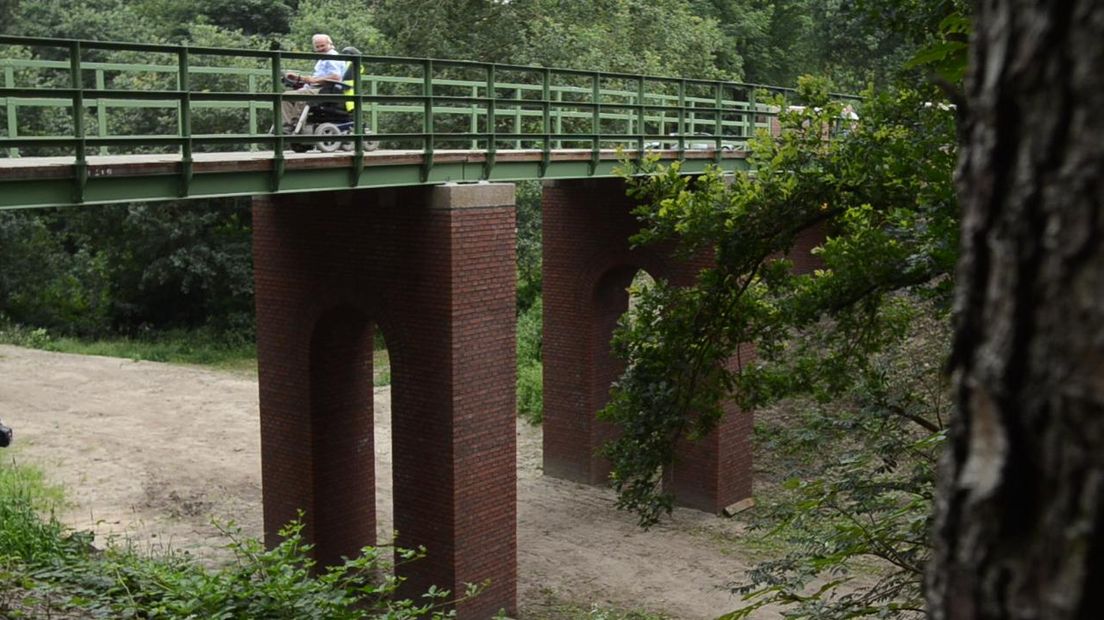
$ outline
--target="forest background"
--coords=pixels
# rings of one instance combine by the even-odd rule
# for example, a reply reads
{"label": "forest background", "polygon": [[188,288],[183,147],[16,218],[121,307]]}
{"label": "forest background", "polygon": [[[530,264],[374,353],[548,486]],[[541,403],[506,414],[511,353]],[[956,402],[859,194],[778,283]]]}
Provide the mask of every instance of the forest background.
{"label": "forest background", "polygon": [[[187,3],[161,0],[0,0],[0,33],[31,36],[268,49],[307,50],[313,32],[331,33],[338,47],[353,45],[369,54],[447,58],[720,79],[793,87],[801,74],[826,75],[835,90],[856,92],[871,84],[888,84],[913,52],[928,39],[945,10],[940,2],[897,3],[885,0],[613,0],[599,3],[556,0],[485,1],[377,0],[350,3],[333,0],[195,0]],[[0,321],[47,330],[46,334],[92,338],[133,337],[153,339],[181,330],[201,330],[211,342],[250,343],[253,329],[249,199],[239,198],[0,213]],[[525,313],[540,297],[539,188],[519,187],[519,313]]]}

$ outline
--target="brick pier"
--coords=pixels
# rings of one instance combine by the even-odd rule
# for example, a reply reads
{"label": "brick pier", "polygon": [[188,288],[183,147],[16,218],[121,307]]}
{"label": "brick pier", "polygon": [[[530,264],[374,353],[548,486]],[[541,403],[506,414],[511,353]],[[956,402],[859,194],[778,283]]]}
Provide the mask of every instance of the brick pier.
{"label": "brick pier", "polygon": [[462,593],[465,583],[491,582],[484,594],[458,608],[461,618],[487,618],[500,609],[516,613],[515,332],[515,221],[513,185],[480,184],[284,195],[255,198],[253,213],[265,531],[268,545],[277,542],[276,531],[303,509],[308,539],[314,541],[319,562],[334,563],[375,541],[372,357],[373,329],[383,329],[391,356],[394,472],[394,517],[401,547],[426,546],[429,557],[401,569],[408,580],[401,594],[415,596],[432,584]]}
{"label": "brick pier", "polygon": [[[676,261],[665,248],[630,248],[628,238],[641,228],[631,213],[633,204],[626,196],[622,180],[553,181],[545,184],[542,201],[544,326],[544,468],[545,474],[588,484],[605,484],[608,479],[610,464],[596,454],[597,449],[614,435],[614,429],[594,416],[608,401],[610,384],[621,374],[622,364],[610,355],[609,339],[618,319],[628,306],[627,288],[638,269],[677,285],[692,284],[698,271],[709,263],[704,257],[692,262]],[[717,430],[701,442],[681,445],[676,464],[664,479],[683,505],[714,512],[751,495],[751,414],[726,416]]]}

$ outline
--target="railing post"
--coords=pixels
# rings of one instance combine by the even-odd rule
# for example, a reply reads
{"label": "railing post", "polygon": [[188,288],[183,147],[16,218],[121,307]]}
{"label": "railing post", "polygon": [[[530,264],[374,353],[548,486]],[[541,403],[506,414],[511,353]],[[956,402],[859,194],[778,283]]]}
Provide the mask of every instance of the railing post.
{"label": "railing post", "polygon": [[[478,134],[478,117],[479,113],[478,98],[478,91],[479,87],[476,85],[471,86],[471,95],[472,101],[469,125],[469,133],[474,134]],[[478,150],[478,139],[473,137],[470,143],[471,150]]]}
{"label": "railing post", "polygon": [[679,158],[682,159],[685,157],[685,138],[686,106],[686,80],[679,80],[678,87],[678,142]]}
{"label": "railing post", "polygon": [[281,60],[283,55],[278,50],[273,52],[271,71],[271,77],[274,91],[273,124],[273,131],[275,138],[273,144],[274,151],[271,188],[273,192],[279,191],[285,165],[284,150],[284,137],[282,113],[283,93]]}
{"label": "railing post", "polygon": [[[6,97],[7,124],[8,136],[12,138],[18,137],[17,107],[16,101],[11,97]],[[10,66],[4,66],[5,88],[15,88],[14,68]],[[18,147],[9,147],[9,157],[16,158],[20,157],[20,155]]]}
{"label": "railing post", "polygon": [[722,119],[723,97],[723,83],[718,81],[715,85],[716,92],[715,95],[715,127],[714,131],[715,141],[715,161],[719,164],[722,158],[722,142],[723,124]]}
{"label": "railing post", "polygon": [[[257,119],[257,104],[256,100],[251,98],[249,102],[249,134],[252,136],[258,134]],[[257,91],[256,75],[250,74],[248,77],[248,87],[250,95],[255,95]],[[258,151],[257,144],[251,142],[249,146],[250,151]]]}
{"label": "railing post", "polygon": [[[557,103],[556,128],[556,134],[561,135],[563,134],[563,108],[562,104],[563,98],[563,90],[557,90],[555,98]],[[555,148],[559,149],[562,148],[563,141],[558,137],[556,141]]]}
{"label": "railing post", "polygon": [[[108,127],[107,118],[106,101],[101,96],[97,100],[97,118],[98,134],[101,138],[106,136]],[[97,69],[95,73],[96,89],[101,92],[106,90],[106,83],[103,69]],[[108,155],[108,146],[101,146],[99,149],[99,155]]]}
{"label": "railing post", "polygon": [[[523,99],[522,91],[520,85],[515,90],[515,99],[516,101],[514,118],[513,131],[516,134],[520,134],[522,129],[522,107],[521,103]],[[515,142],[515,148],[519,150],[522,148],[522,141],[519,137]]]}
{"label": "railing post", "polygon": [[85,135],[83,114],[84,102],[81,63],[81,45],[79,41],[73,41],[70,45],[70,80],[73,91],[72,111],[76,146],[74,171],[75,175],[74,184],[74,202],[83,203],[87,179],[87,163],[85,149]]}
{"label": "railing post", "polygon": [[371,102],[369,106],[370,120],[369,119],[370,128],[373,133],[379,133],[379,104],[374,98],[374,97],[378,95],[378,83],[376,79],[372,78],[369,82],[369,93],[373,98]]}
{"label": "railing post", "polygon": [[180,134],[182,139],[181,146],[181,174],[180,197],[188,197],[193,175],[193,150],[190,106],[191,107],[188,48],[185,44],[178,52],[178,88],[180,92],[180,97],[178,107]]}
{"label": "railing post", "polygon": [[592,101],[593,105],[592,114],[592,145],[591,158],[589,166],[589,174],[594,175],[598,166],[600,150],[600,137],[601,133],[600,114],[600,73],[596,71],[592,77]]}
{"label": "railing post", "polygon": [[638,76],[637,85],[637,110],[638,118],[637,147],[639,154],[639,159],[643,162],[644,154],[644,147],[646,136],[646,119],[645,96],[645,81],[644,76]]}
{"label": "railing post", "polygon": [[550,164],[551,154],[551,69],[545,67],[542,72],[542,129],[544,133],[542,147],[542,156],[540,169],[539,173],[540,177],[544,177]]}
{"label": "railing post", "polygon": [[433,63],[431,59],[425,59],[423,66],[424,71],[423,82],[424,115],[423,119],[424,151],[421,178],[423,183],[428,181],[429,175],[433,166],[434,140],[433,93]]}
{"label": "railing post", "polygon": [[754,88],[748,88],[748,108],[750,111],[750,116],[746,116],[745,133],[745,141],[753,137],[754,136],[756,120],[757,116],[755,90]]}
{"label": "railing post", "polygon": [[353,188],[358,186],[363,169],[365,147],[364,142],[366,132],[364,131],[363,96],[361,77],[363,68],[361,58],[358,56],[353,58],[353,102],[354,106],[353,113],[354,153],[350,178],[350,184]]}
{"label": "railing post", "polygon": [[484,168],[484,179],[490,179],[493,168],[495,164],[495,157],[497,146],[495,138],[496,128],[496,68],[494,64],[487,65],[487,150]]}

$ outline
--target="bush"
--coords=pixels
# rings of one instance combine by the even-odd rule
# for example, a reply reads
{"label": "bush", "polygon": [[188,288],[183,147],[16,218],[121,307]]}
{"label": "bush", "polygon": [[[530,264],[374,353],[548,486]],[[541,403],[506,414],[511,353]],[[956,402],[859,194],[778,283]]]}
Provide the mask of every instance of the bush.
{"label": "bush", "polygon": [[537,425],[541,424],[543,416],[543,395],[542,382],[543,364],[538,361],[525,364],[519,364],[517,386],[517,406],[519,415],[532,424]]}
{"label": "bush", "polygon": [[538,296],[533,304],[521,314],[518,320],[517,331],[517,407],[519,415],[533,424],[540,424],[542,420],[543,406],[542,374],[543,366],[541,359],[542,337],[542,300]]}
{"label": "bush", "polygon": [[[292,522],[280,532],[284,542],[267,551],[259,540],[243,537],[233,523],[223,529],[235,560],[221,569],[206,569],[187,555],[140,556],[128,548],[110,548],[99,553],[91,545],[91,533],[69,531],[52,517],[43,520],[38,512],[45,504],[41,475],[14,464],[0,467],[0,487],[4,500],[0,505],[0,592],[0,617],[35,617],[40,610],[49,618],[55,611],[88,613],[91,617],[130,618],[177,618],[337,620],[386,617],[395,620],[451,617],[449,591],[432,589],[418,601],[392,599],[401,579],[394,576],[390,548],[365,547],[359,557],[320,571],[309,555],[311,548],[302,538],[302,520]],[[415,561],[425,554],[421,551],[399,551],[399,563]],[[478,588],[471,587],[460,598],[476,596]]]}

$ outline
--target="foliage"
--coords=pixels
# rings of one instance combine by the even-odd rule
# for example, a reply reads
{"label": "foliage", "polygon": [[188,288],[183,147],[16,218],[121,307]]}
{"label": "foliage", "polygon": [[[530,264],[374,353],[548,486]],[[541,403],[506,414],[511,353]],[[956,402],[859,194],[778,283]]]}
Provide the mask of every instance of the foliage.
{"label": "foliage", "polygon": [[42,327],[29,327],[13,323],[0,314],[0,343],[58,352],[124,358],[124,359],[207,366],[225,370],[256,371],[256,348],[251,339],[207,328],[183,330],[153,331],[131,338],[121,336],[87,339],[55,334]]}
{"label": "foliage", "polygon": [[0,275],[0,310],[16,323],[45,327],[62,334],[101,335],[115,331],[138,333],[151,324],[160,328],[208,326],[248,337],[252,330],[252,291],[250,217],[247,201],[220,201],[208,206],[202,202],[103,206],[92,210],[48,210],[0,213],[0,262],[8,266]]}
{"label": "foliage", "polygon": [[267,35],[288,32],[289,24],[296,4],[296,0],[193,0],[183,3],[172,0],[139,0],[133,4],[136,12],[145,19],[159,27],[168,40],[188,40],[188,28],[197,25],[209,25],[228,32],[236,32],[248,35]]}
{"label": "foliage", "polygon": [[[902,298],[910,306],[910,332],[896,344],[875,355],[841,397],[825,403],[806,398],[783,403],[763,416],[767,421],[757,428],[757,440],[785,481],[757,494],[763,505],[754,523],[771,537],[784,539],[789,554],[758,564],[749,575],[749,582],[736,588],[750,604],[725,618],[741,618],[766,605],[787,606],[787,617],[824,619],[890,615],[908,618],[923,618],[923,571],[930,554],[929,535],[936,464],[950,410],[941,363],[949,348],[949,323],[946,308],[935,308],[921,300]],[[818,595],[809,596],[810,586]]]}
{"label": "foliage", "polygon": [[517,304],[518,312],[516,358],[517,368],[516,402],[518,414],[532,424],[541,424],[543,411],[543,368],[541,352],[543,325],[541,287],[541,214],[540,210],[541,188],[539,182],[522,182],[517,185],[516,209],[517,225]]}
{"label": "foliage", "polygon": [[368,3],[352,3],[339,0],[300,0],[296,11],[292,17],[288,34],[282,38],[282,48],[288,50],[311,51],[311,38],[314,34],[323,33],[330,35],[338,50],[352,45],[365,54],[383,55],[392,53],[392,44],[380,31],[377,24],[376,10]]}
{"label": "foliage", "polygon": [[154,32],[151,21],[136,19],[129,0],[88,0],[80,2],[59,2],[52,0],[19,0],[15,5],[10,33],[23,36],[56,38],[153,42]]}
{"label": "foliage", "polygon": [[625,0],[603,3],[565,2],[558,0],[537,0],[527,4],[529,11],[524,24],[528,44],[514,53],[517,62],[591,70],[612,71],[704,78],[739,77],[720,71],[713,60],[724,46],[716,20],[699,17],[685,0]]}
{"label": "foliage", "polygon": [[519,415],[534,425],[542,422],[543,406],[543,367],[541,354],[542,338],[542,300],[538,297],[534,303],[519,316],[517,327],[517,407]]}
{"label": "foliage", "polygon": [[711,61],[723,45],[716,22],[696,15],[686,0],[620,0],[616,2],[566,2],[562,0],[516,0],[508,3],[471,0],[444,3],[433,0],[378,0],[376,17],[381,30],[393,44],[397,55],[471,59],[487,62],[700,77],[722,76]]}
{"label": "foliage", "polygon": [[517,305],[519,315],[523,314],[540,298],[542,279],[542,251],[541,186],[538,181],[525,181],[517,183],[516,198],[516,232],[517,276],[518,280],[517,291]]}
{"label": "foliage", "polygon": [[[932,91],[905,90],[868,95],[857,121],[840,122],[841,105],[827,100],[823,81],[802,80],[798,89],[810,105],[781,113],[782,136],[759,136],[750,153],[755,175],[739,176],[726,185],[715,171],[695,181],[679,175],[678,164],[666,169],[644,164],[655,176],[632,177],[632,193],[644,203],[635,211],[646,227],[633,242],[676,241],[682,253],[713,252],[717,266],[702,271],[695,286],[677,288],[661,283],[642,292],[614,336],[614,350],[627,364],[601,416],[620,425],[623,435],[606,446],[620,507],[636,511],[643,526],[652,525],[672,506],[673,498],[661,488],[661,471],[675,460],[674,444],[682,437],[699,438],[712,430],[721,418],[723,400],[733,398],[745,409],[803,393],[822,403],[864,390],[872,398],[879,354],[903,343],[914,320],[914,300],[929,300],[937,309],[947,306],[957,245],[957,208],[951,183],[954,154],[954,125],[949,110],[925,104],[936,96]],[[840,478],[824,477],[825,484],[810,483],[801,489],[821,503],[803,503],[805,517],[814,518],[814,507],[845,501],[856,516],[867,510],[895,515],[878,534],[890,535],[895,527],[926,516],[922,504],[879,493],[880,487],[850,487]],[[863,550],[843,545],[826,561],[776,567],[806,569],[798,581],[775,582],[774,601],[800,602],[799,580],[844,564]],[[807,273],[795,273],[789,257],[802,230],[825,230],[828,239],[815,253],[821,267]],[[740,358],[741,343],[755,344],[756,359]],[[874,407],[875,419],[892,419],[892,409]],[[871,466],[871,461],[852,461],[852,475]],[[886,610],[900,601],[864,608]],[[923,361],[938,365],[938,354]],[[742,364],[734,371],[730,359]]]}
{"label": "foliage", "polygon": [[[16,588],[27,593],[18,604],[22,608],[45,605],[49,612],[82,610],[94,617],[198,618],[203,617],[234,619],[272,618],[333,620],[367,618],[409,619],[453,617],[446,609],[452,601],[448,591],[432,589],[418,601],[392,598],[401,580],[393,576],[390,549],[365,547],[359,557],[347,560],[341,565],[319,570],[309,556],[311,548],[302,538],[302,522],[294,521],[281,530],[282,543],[267,551],[257,539],[243,538],[233,523],[223,529],[235,561],[220,569],[207,569],[186,555],[141,556],[126,548],[92,549],[90,533],[68,531],[52,517],[41,519],[31,498],[40,484],[19,472],[19,465],[0,466],[0,487],[7,491],[0,511],[0,581],[7,590]],[[425,552],[400,550],[397,554],[399,564],[419,560]],[[465,598],[478,594],[478,588],[471,588],[461,596]],[[5,612],[16,609],[12,602],[0,602],[10,607]],[[32,483],[24,487],[18,481],[27,479]]]}
{"label": "foliage", "polygon": [[967,43],[972,27],[968,17],[962,13],[951,13],[938,24],[938,39],[917,52],[906,65],[911,68],[926,68],[946,84],[953,85],[961,82],[965,74],[968,47]]}
{"label": "foliage", "polygon": [[[183,4],[157,0],[90,0],[78,4],[36,0],[3,3],[12,20],[4,28],[22,35],[179,43],[223,47],[305,49],[313,32],[329,32],[340,46],[352,43],[366,52],[473,58],[477,60],[702,77],[739,77],[747,63],[735,56],[763,59],[784,57],[791,69],[802,65],[804,56],[768,41],[797,45],[791,32],[771,34],[763,19],[789,28],[818,21],[814,3],[794,0],[679,0],[582,3],[542,0],[439,2],[414,3],[383,0],[353,4],[329,0],[281,0],[276,2],[204,0]],[[0,214],[0,264],[18,266],[0,273],[0,310],[17,323],[48,329],[51,333],[91,336],[207,325],[247,335],[252,328],[247,204],[240,200],[208,200],[157,206],[116,206],[85,210]],[[537,184],[519,187],[519,312],[524,312],[540,293],[540,226]],[[113,110],[109,116],[109,133],[159,134],[174,111],[169,107]],[[68,111],[50,108],[20,109],[20,123],[27,134],[62,131],[69,122]],[[232,110],[197,110],[192,129],[210,134],[241,131],[241,115]],[[107,88],[142,89],[151,80],[172,80],[171,73],[107,73]],[[18,71],[18,85],[68,86],[65,72]],[[194,75],[195,87],[218,92],[242,89],[232,76]],[[11,53],[61,60],[64,49],[13,48]],[[122,59],[129,52],[86,51],[86,60]],[[141,59],[172,66],[174,58],[142,54]],[[757,38],[733,33],[755,27],[762,31]],[[212,57],[195,56],[193,63],[214,62]]]}

